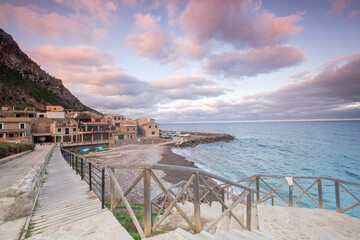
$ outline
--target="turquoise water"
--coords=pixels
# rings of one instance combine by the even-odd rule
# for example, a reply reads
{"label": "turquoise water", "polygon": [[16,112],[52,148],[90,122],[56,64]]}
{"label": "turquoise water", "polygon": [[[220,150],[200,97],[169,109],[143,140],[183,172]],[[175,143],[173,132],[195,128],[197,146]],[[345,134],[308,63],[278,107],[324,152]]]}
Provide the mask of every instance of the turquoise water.
{"label": "turquoise water", "polygon": [[[227,143],[221,142],[217,143],[200,145],[194,148],[175,148],[174,152],[181,155],[194,162],[197,166],[229,178],[233,180],[238,180],[256,174],[273,174],[291,176],[325,176],[360,183],[360,122],[352,121],[342,122],[296,122],[240,123],[184,124],[161,124],[161,130],[168,130],[227,133],[235,136],[237,140]],[[334,183],[329,181],[323,181],[324,209],[335,209]],[[342,209],[357,203],[346,191],[340,188]],[[296,205],[302,207],[314,207],[316,206],[305,194]],[[345,185],[354,195],[360,198],[360,187]],[[345,213],[360,218],[360,206]],[[274,188],[285,179],[276,180],[268,179]],[[304,189],[311,185],[313,181],[305,180],[300,182]],[[317,201],[317,184],[311,189],[311,194]],[[302,193],[300,189],[294,186],[294,200]],[[280,199],[275,199],[275,205],[285,205]],[[286,185],[280,191],[287,197]]]}

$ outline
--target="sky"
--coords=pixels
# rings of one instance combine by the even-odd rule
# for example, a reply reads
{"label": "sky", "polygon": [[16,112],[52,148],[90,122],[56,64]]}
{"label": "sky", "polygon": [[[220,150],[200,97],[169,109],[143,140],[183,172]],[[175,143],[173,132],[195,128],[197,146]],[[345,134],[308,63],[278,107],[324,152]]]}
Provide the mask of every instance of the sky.
{"label": "sky", "polygon": [[0,0],[0,27],[10,34],[26,54],[50,74],[62,80],[65,86],[86,105],[104,113],[122,114],[131,118],[150,116],[160,122],[187,122],[265,120],[330,119],[360,118],[360,0],[350,0],[172,0]]}

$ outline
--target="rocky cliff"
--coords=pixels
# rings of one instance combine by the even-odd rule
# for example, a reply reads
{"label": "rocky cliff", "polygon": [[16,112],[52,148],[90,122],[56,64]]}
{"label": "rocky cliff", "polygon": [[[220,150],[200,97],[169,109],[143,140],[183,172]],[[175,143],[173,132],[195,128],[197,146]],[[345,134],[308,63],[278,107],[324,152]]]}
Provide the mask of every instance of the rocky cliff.
{"label": "rocky cliff", "polygon": [[39,109],[45,109],[45,105],[61,105],[64,107],[79,110],[92,110],[83,104],[63,85],[61,80],[50,75],[40,68],[40,66],[28,57],[19,47],[10,35],[0,28],[0,105],[34,106]]}

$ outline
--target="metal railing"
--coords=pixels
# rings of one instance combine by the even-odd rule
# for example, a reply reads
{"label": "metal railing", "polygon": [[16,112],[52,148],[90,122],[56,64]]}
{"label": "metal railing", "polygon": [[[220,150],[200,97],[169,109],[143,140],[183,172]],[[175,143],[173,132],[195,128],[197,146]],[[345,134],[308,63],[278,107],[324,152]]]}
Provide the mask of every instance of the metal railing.
{"label": "metal railing", "polygon": [[61,147],[61,151],[64,159],[65,159],[75,172],[81,176],[81,180],[83,180],[89,184],[89,190],[94,192],[101,202],[103,209],[105,206],[105,167],[95,163],[88,159],[84,157],[75,154],[75,153],[68,151]]}
{"label": "metal railing", "polygon": [[[324,209],[323,182],[326,181],[326,186],[334,189],[336,208],[336,212],[343,213],[360,205],[360,196],[357,196],[349,190],[349,186],[354,187],[360,187],[360,183],[358,183],[326,177],[295,176],[294,176],[272,175],[257,174],[238,181],[238,183],[250,182],[248,186],[256,185],[256,206],[270,199],[272,200],[272,205],[274,205],[274,195],[288,206],[292,207],[296,204],[302,202],[299,200],[306,196],[314,203],[317,208]],[[341,189],[342,189],[357,202],[355,204],[342,208],[341,197]],[[225,186],[226,191],[231,194],[230,189],[234,186],[228,185]],[[360,194],[360,188],[359,189],[356,194]],[[308,184],[307,187],[303,185]]]}
{"label": "metal railing", "polygon": [[[230,214],[243,229],[251,231],[252,197],[256,190],[214,174],[195,168],[158,164],[142,164],[138,165],[109,165],[110,171],[110,210],[113,212],[120,203],[123,202],[139,234],[143,238],[150,237],[156,231],[159,226],[171,213],[173,208],[175,208],[193,231],[198,234],[201,230],[208,231],[213,227],[225,216]],[[135,215],[126,197],[143,178],[144,190],[144,230]],[[205,226],[202,225],[200,207],[201,203],[207,201],[206,193],[205,189],[217,201],[222,205],[223,211],[217,218]],[[161,181],[155,174],[154,170],[171,171],[183,172],[191,175],[187,181],[180,182],[176,187],[179,189],[176,195],[172,189],[166,189],[164,185]],[[226,205],[223,194],[220,193],[216,186],[209,183],[208,179],[213,179],[238,188],[243,190],[234,202],[229,206]],[[115,170],[119,171],[123,169],[135,169],[140,170],[140,173],[132,184],[128,188],[124,193],[119,183],[116,178]],[[161,206],[153,201],[161,195],[156,196],[151,200],[151,179],[154,181],[166,198],[162,203],[168,203]],[[194,206],[194,219],[192,221],[181,208],[179,203],[190,199]],[[245,200],[246,224],[235,215],[233,211],[236,206]],[[157,217],[153,220],[153,212],[158,211]],[[117,192],[120,197],[117,200]]]}

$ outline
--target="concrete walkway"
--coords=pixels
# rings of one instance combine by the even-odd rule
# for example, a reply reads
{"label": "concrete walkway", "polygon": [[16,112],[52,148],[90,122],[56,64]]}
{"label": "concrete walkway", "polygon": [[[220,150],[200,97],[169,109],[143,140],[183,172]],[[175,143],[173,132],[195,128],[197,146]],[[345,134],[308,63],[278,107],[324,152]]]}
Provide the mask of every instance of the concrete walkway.
{"label": "concrete walkway", "polygon": [[4,164],[0,165],[0,198],[6,197],[7,191],[25,177],[34,166],[36,166],[43,156],[48,152],[52,145],[46,145],[44,146],[37,146],[34,151]]}
{"label": "concrete walkway", "polygon": [[80,176],[75,173],[62,157],[59,147],[55,147],[54,152],[47,169],[48,173],[45,177],[45,182],[41,190],[39,198],[30,224],[33,228],[31,232],[31,239],[48,239],[46,240],[58,239],[133,239],[127,232],[118,222],[111,212],[106,209],[101,209],[101,203],[94,193],[89,191],[89,187],[85,181],[81,181]]}

